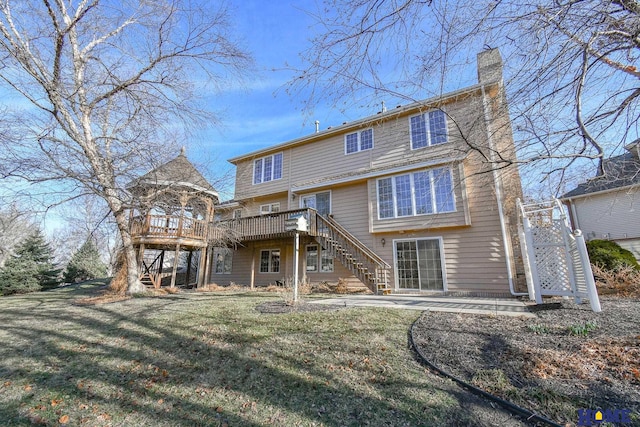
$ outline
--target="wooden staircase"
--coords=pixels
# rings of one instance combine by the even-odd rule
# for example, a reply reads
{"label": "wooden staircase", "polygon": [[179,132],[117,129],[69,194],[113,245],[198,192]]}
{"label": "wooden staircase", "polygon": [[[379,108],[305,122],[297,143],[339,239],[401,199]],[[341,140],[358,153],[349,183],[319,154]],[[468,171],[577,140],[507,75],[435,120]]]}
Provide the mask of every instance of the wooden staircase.
{"label": "wooden staircase", "polygon": [[389,284],[390,274],[390,266],[376,254],[343,227],[331,217],[326,217],[316,214],[317,230],[314,237],[323,248],[327,250],[370,289],[376,294],[388,295],[392,292]]}

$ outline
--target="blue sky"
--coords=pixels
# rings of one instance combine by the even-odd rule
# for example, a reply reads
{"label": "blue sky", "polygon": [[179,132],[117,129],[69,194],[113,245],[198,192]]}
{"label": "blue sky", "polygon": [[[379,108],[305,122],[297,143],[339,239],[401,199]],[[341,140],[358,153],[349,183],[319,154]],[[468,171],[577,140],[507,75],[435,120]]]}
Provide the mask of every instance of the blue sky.
{"label": "blue sky", "polygon": [[[308,48],[314,29],[314,19],[311,14],[316,11],[316,2],[312,0],[266,2],[258,0],[234,1],[233,16],[238,34],[245,46],[254,56],[258,74],[243,87],[234,85],[208,97],[208,107],[219,115],[220,123],[202,131],[189,144],[192,155],[187,156],[197,163],[196,155],[203,154],[207,160],[218,168],[230,170],[232,166],[226,160],[236,156],[315,132],[315,120],[320,121],[320,128],[324,129],[376,113],[373,108],[354,108],[344,113],[327,105],[320,105],[312,112],[303,110],[302,98],[294,99],[286,93],[284,86],[291,78],[293,74],[285,69],[285,64],[301,66],[300,53]],[[222,199],[233,197],[226,191]],[[217,175],[209,170],[207,176]]]}

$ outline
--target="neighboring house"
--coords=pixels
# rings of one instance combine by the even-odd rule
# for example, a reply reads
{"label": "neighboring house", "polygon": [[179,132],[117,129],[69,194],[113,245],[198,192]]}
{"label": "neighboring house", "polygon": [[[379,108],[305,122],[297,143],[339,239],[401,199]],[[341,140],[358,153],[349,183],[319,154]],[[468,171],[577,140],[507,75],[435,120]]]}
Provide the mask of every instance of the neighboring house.
{"label": "neighboring house", "polygon": [[603,161],[604,175],[600,174],[594,178],[582,183],[572,190],[563,195],[560,199],[568,206],[569,214],[573,228],[580,229],[587,240],[599,239],[614,240],[624,248],[633,252],[636,258],[640,258],[640,141],[637,140],[625,147],[626,153]]}
{"label": "neighboring house", "polygon": [[309,231],[300,234],[299,277],[314,283],[344,281],[367,286],[376,293],[418,291],[477,295],[509,294],[515,287],[524,288],[524,278],[517,238],[515,200],[523,194],[515,164],[515,151],[502,82],[502,61],[497,49],[478,54],[478,84],[431,99],[382,111],[375,115],[230,159],[236,167],[235,198],[215,207],[219,223],[236,235],[238,244],[231,248],[213,248],[207,281],[223,284],[232,282],[260,286],[288,281],[293,277],[295,232],[287,228],[288,219],[302,215],[309,223]]}

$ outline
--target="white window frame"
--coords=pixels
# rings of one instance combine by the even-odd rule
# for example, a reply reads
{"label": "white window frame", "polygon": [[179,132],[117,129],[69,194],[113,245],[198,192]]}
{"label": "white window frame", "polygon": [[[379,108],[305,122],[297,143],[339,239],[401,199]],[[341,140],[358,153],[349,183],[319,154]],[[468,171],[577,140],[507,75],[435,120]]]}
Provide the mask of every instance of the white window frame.
{"label": "white window frame", "polygon": [[[220,247],[215,247],[213,253],[213,274],[231,274],[233,267],[233,252],[230,248]],[[222,257],[222,267],[219,272],[219,266],[218,262],[220,257]],[[229,267],[227,270],[227,265]]]}
{"label": "white window frame", "polygon": [[[261,249],[260,252],[259,265],[258,272],[264,274],[275,274],[280,273],[280,266],[282,262],[282,252],[280,248],[273,248],[269,249]],[[262,254],[267,251],[269,254],[268,271],[262,271]],[[279,256],[280,258],[278,264],[278,271],[273,271],[273,252],[279,252]]]}
{"label": "white window frame", "polygon": [[260,215],[263,215],[271,213],[280,212],[280,202],[275,202],[277,203],[273,203],[260,205],[260,209],[259,211]]}
{"label": "white window frame", "polygon": [[[331,256],[328,250],[323,248],[320,244],[311,244],[306,246],[306,273],[333,273],[335,266],[334,257]],[[308,262],[310,253],[309,251],[311,247],[316,247],[316,262],[317,270],[309,270],[309,264]],[[325,261],[331,261],[330,265],[330,269],[324,270],[323,267],[325,265],[324,260]],[[329,265],[329,263],[327,262],[326,265]]]}
{"label": "white window frame", "polygon": [[[435,109],[420,114],[409,116],[409,124],[410,146],[411,150],[418,150],[433,146],[445,144],[449,142],[448,126],[447,115],[443,110]],[[429,115],[434,112],[441,112],[444,118],[445,141],[437,143],[433,143],[431,133],[430,119]],[[423,117],[425,124],[426,139],[427,145],[419,147],[414,147],[414,138],[411,123],[412,119],[416,117]]]}
{"label": "white window frame", "polygon": [[[450,166],[441,167],[412,171],[405,173],[382,177],[376,180],[376,207],[378,220],[388,220],[393,219],[427,215],[431,215],[443,213],[453,213],[457,211],[457,206],[455,193],[453,171]],[[448,171],[451,184],[451,195],[453,206],[453,210],[440,211],[437,203],[435,181],[435,172],[445,169]],[[426,171],[429,175],[429,188],[432,208],[432,212],[422,213],[416,213],[416,191],[415,187],[414,174]],[[411,215],[398,215],[398,202],[396,188],[396,177],[407,175],[410,177],[411,195],[411,207],[412,211]],[[391,179],[391,183],[393,204],[393,216],[385,217],[381,217],[380,212],[380,192],[379,181],[387,179]]]}
{"label": "white window frame", "polygon": [[[421,288],[417,289],[403,288],[399,288],[398,258],[397,260],[397,242],[416,242],[416,248],[417,246],[417,242],[423,240],[438,240],[439,244],[440,258],[440,265],[442,276],[443,287],[442,291],[435,291],[438,292],[447,292],[448,290],[447,276],[445,255],[444,248],[444,241],[442,236],[438,236],[434,237],[413,238],[401,239],[393,239],[393,255],[395,286],[395,290],[412,291],[418,292],[422,291]],[[420,270],[418,267],[418,274],[420,274]]]}
{"label": "white window frame", "polygon": [[[282,179],[283,173],[283,166],[284,160],[283,153],[279,152],[271,155],[255,159],[253,162],[253,168],[252,181],[253,185],[256,185]],[[269,176],[267,173],[266,163],[268,159],[271,166]],[[276,169],[276,157],[280,158],[279,169]],[[256,177],[256,171],[259,164],[260,177]]]}
{"label": "white window frame", "polygon": [[[344,138],[344,151],[345,155],[349,155],[357,153],[363,151],[372,150],[374,147],[374,133],[373,128],[368,128],[363,130],[346,134]],[[347,138],[355,133],[357,140],[356,146],[356,150],[348,153]],[[362,148],[362,133],[366,132],[371,131],[371,147],[367,148]]]}

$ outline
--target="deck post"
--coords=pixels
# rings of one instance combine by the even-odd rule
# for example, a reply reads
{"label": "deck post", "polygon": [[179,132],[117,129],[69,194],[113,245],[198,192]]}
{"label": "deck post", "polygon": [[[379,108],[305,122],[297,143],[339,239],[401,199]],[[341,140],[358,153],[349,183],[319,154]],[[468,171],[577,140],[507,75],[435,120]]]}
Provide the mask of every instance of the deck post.
{"label": "deck post", "polygon": [[213,250],[209,250],[209,246],[207,246],[206,257],[205,271],[204,282],[205,286],[209,284],[210,283],[211,269],[213,253]]}
{"label": "deck post", "polygon": [[294,241],[294,267],[293,281],[294,279],[293,288],[293,300],[295,304],[298,300],[298,278],[299,256],[299,233],[300,232],[296,231]]}
{"label": "deck post", "polygon": [[191,273],[191,268],[192,262],[193,252],[194,251],[190,250],[188,255],[187,262],[187,268],[185,281],[184,286],[189,285]]}
{"label": "deck post", "polygon": [[254,244],[252,244],[252,251],[251,266],[250,285],[250,289],[253,290],[254,289],[255,281],[255,257],[256,253]]}
{"label": "deck post", "polygon": [[196,286],[198,288],[202,286],[203,286],[204,282],[205,274],[206,270],[205,269],[207,258],[207,252],[206,247],[205,247],[200,250],[200,256],[198,270],[198,278]]}
{"label": "deck post", "polygon": [[176,278],[179,260],[180,248],[180,244],[176,244],[176,249],[174,255],[173,268],[171,282],[170,286],[171,288],[175,288],[176,282]]}
{"label": "deck post", "polygon": [[138,268],[139,272],[140,275],[144,274],[144,268],[143,263],[144,259],[145,245],[144,243],[140,243],[138,250],[137,259]]}

